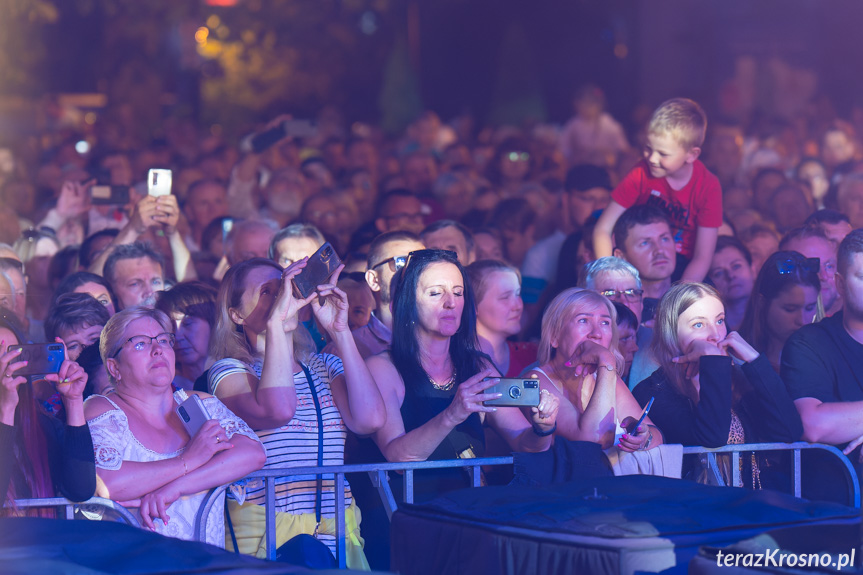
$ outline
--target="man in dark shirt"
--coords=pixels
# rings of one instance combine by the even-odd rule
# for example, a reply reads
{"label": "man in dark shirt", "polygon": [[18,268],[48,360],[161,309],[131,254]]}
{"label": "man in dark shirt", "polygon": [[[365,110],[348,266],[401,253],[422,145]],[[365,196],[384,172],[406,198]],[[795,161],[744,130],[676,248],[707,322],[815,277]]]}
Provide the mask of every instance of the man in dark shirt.
{"label": "man in dark shirt", "polygon": [[783,350],[781,361],[781,373],[803,421],[805,441],[847,446],[846,453],[863,443],[863,228],[850,233],[839,246],[837,261],[836,288],[845,303],[843,311],[818,323],[805,326],[790,336]]}

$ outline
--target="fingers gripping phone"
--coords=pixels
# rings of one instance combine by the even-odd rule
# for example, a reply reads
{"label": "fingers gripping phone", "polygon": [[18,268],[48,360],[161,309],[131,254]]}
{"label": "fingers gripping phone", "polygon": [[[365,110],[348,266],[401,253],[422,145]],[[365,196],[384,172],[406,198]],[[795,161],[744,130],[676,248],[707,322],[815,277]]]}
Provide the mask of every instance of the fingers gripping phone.
{"label": "fingers gripping phone", "polygon": [[8,347],[8,351],[13,351],[20,348],[21,352],[14,362],[27,361],[27,365],[17,370],[13,376],[32,376],[36,375],[41,376],[58,373],[62,364],[65,359],[65,346],[61,343],[41,343],[37,344],[23,344]]}
{"label": "fingers gripping phone", "polygon": [[148,194],[151,196],[165,196],[171,194],[172,184],[172,171],[168,169],[150,169],[148,173],[147,186],[148,184]]}
{"label": "fingers gripping phone", "polygon": [[485,401],[483,405],[490,406],[531,407],[537,407],[540,402],[540,396],[539,381],[535,379],[509,378],[501,378],[498,384],[486,389],[483,393],[498,393],[502,394],[501,398]]}
{"label": "fingers gripping phone", "polygon": [[645,406],[641,415],[639,419],[633,428],[631,434],[634,437],[638,435],[638,429],[643,422],[647,416],[652,406],[654,401],[654,397],[651,397],[648,402]]}
{"label": "fingers gripping phone", "polygon": [[313,293],[319,285],[326,283],[341,263],[340,258],[330,243],[326,242],[310,257],[305,267],[293,280],[294,291],[296,295],[304,299]]}
{"label": "fingers gripping phone", "polygon": [[194,394],[190,394],[188,398],[176,408],[178,414],[190,437],[194,437],[204,423],[211,419],[209,412],[198,395]]}

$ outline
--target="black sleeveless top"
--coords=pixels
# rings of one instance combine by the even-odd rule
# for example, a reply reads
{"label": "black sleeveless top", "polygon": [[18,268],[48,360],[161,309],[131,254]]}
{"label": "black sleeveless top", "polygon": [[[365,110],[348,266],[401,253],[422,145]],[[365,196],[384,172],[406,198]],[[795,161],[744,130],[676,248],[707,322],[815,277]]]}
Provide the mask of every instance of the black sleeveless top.
{"label": "black sleeveless top", "polygon": [[[449,390],[437,390],[428,379],[420,381],[405,382],[405,396],[401,409],[401,413],[406,433],[418,428],[432,419],[448,407],[456,394],[458,384]],[[454,428],[429,456],[427,460],[445,460],[483,457],[485,452],[485,439],[483,426],[478,413],[473,413],[463,422]],[[417,471],[414,475],[414,493],[415,503],[431,499],[449,491],[470,486],[469,477],[465,469],[452,468],[437,470]],[[401,482],[397,481],[394,486],[395,490],[401,491]]]}

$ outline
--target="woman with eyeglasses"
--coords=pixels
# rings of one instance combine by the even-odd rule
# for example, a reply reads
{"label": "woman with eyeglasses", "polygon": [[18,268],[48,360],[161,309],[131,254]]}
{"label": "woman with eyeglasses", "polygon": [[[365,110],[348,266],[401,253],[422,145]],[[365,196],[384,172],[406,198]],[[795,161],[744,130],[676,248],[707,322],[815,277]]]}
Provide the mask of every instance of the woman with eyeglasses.
{"label": "woman with eyeglasses", "polygon": [[[347,294],[336,286],[343,266],[338,267],[331,280],[303,299],[294,296],[292,281],[305,268],[308,258],[302,258],[284,269],[264,258],[251,258],[228,269],[218,294],[216,323],[210,339],[210,355],[209,390],[257,431],[267,450],[265,469],[282,469],[289,475],[291,467],[337,465],[344,463],[344,448],[348,429],[358,435],[369,435],[381,427],[385,416],[382,397],[358,350],[349,328]],[[276,542],[278,547],[299,534],[311,535],[335,551],[335,480],[331,477],[303,476],[275,480]],[[235,538],[238,551],[266,558],[266,494],[262,481],[247,484],[244,502],[229,498],[228,506],[233,532],[228,544],[232,546]],[[347,566],[354,569],[368,569],[359,528],[360,517],[347,482],[344,489],[346,508]],[[317,322],[326,330],[335,344],[337,356],[318,352],[298,317],[304,307],[310,306]]]}
{"label": "woman with eyeglasses", "polygon": [[[427,249],[411,252],[405,266],[395,278],[393,334],[391,351],[367,358],[367,364],[381,391],[386,407],[386,424],[372,436],[387,461],[415,461],[481,457],[484,453],[484,426],[489,425],[504,439],[513,451],[541,451],[549,448],[556,423],[558,401],[548,393],[543,393],[538,408],[489,407],[483,403],[501,396],[486,390],[498,381],[498,373],[489,357],[481,351],[476,332],[476,312],[473,291],[456,254],[446,250]],[[421,500],[436,495],[445,490],[468,485],[459,469],[429,475],[417,474],[415,500]]]}
{"label": "woman with eyeglasses", "polygon": [[795,251],[779,251],[768,257],[756,278],[740,330],[741,335],[760,353],[766,357],[775,371],[779,373],[781,353],[785,343],[792,333],[803,326],[815,322],[821,285],[819,277],[820,261],[816,258],[808,258]]}
{"label": "woman with eyeglasses", "polygon": [[[259,440],[247,425],[215,397],[197,392],[174,391],[172,384],[175,374],[174,337],[170,320],[162,311],[133,306],[114,315],[105,326],[100,340],[100,352],[114,389],[111,394],[91,396],[85,403],[85,412],[92,436],[98,475],[102,482],[96,494],[118,501],[133,509],[143,526],[164,535],[190,540],[195,539],[195,516],[209,489],[230,483],[261,467],[267,456]],[[193,436],[188,433],[176,409],[193,394],[200,398],[209,418]],[[224,505],[217,502],[208,516],[206,542],[220,547],[224,546]]]}
{"label": "woman with eyeglasses", "polygon": [[477,302],[477,331],[482,351],[491,357],[494,367],[505,377],[517,377],[527,366],[536,361],[537,347],[535,343],[510,341],[509,338],[518,334],[522,330],[521,322],[524,306],[521,296],[521,276],[517,268],[505,262],[497,260],[480,260],[469,265],[466,269],[469,280],[474,289]]}
{"label": "woman with eyeglasses", "polygon": [[[719,447],[729,444],[768,442],[794,442],[801,438],[803,430],[799,415],[783,383],[766,358],[736,332],[729,332],[725,322],[725,307],[716,289],[704,283],[686,282],[673,285],[660,301],[657,310],[651,351],[661,367],[634,388],[633,395],[644,406],[652,396],[656,398],[650,416],[662,432],[666,442],[694,446]],[[744,462],[739,485],[760,489],[763,482],[770,483],[770,477],[761,477],[766,468],[753,452]],[[726,484],[730,483],[731,472],[726,464],[722,470]],[[692,469],[688,472],[698,476],[702,470]]]}

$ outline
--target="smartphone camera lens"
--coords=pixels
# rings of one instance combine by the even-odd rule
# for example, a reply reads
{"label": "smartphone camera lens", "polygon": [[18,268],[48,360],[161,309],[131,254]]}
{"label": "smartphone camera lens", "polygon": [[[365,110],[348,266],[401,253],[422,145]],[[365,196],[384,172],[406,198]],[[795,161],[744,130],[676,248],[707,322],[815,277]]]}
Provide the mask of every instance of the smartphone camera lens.
{"label": "smartphone camera lens", "polygon": [[183,407],[179,407],[178,411],[181,417],[184,421],[188,423],[190,421],[190,417],[185,408]]}
{"label": "smartphone camera lens", "polygon": [[521,398],[522,392],[521,388],[515,385],[514,385],[509,388],[509,395],[511,398],[516,400]]}
{"label": "smartphone camera lens", "polygon": [[327,247],[322,254],[325,258],[329,258],[332,254],[332,249],[329,247]]}

